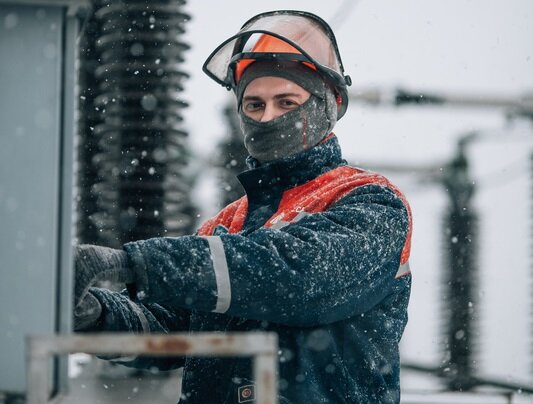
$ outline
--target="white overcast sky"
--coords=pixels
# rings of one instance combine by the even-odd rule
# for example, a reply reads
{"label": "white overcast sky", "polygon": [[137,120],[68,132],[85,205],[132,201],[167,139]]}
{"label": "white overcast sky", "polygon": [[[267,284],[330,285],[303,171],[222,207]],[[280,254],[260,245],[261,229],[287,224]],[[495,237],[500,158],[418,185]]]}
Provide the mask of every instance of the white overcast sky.
{"label": "white overcast sky", "polygon": [[[330,0],[326,1],[274,0],[259,2],[237,0],[213,1],[189,0],[186,10],[192,15],[186,39],[191,46],[184,68],[191,76],[183,97],[190,105],[185,117],[192,150],[201,158],[208,159],[216,143],[225,133],[221,110],[231,97],[227,91],[209,79],[201,70],[204,60],[219,43],[236,32],[247,19],[260,12],[276,9],[300,9],[318,14],[334,27],[347,74],[352,76],[355,89],[373,87],[391,89],[402,87],[407,89],[471,95],[516,96],[533,95],[533,1],[523,0]],[[335,128],[347,159],[358,164],[380,165],[388,163],[430,165],[444,163],[452,156],[458,137],[474,129],[485,136],[469,148],[474,178],[480,185],[475,201],[481,219],[478,303],[480,307],[478,362],[483,372],[505,377],[509,380],[532,380],[533,342],[530,338],[533,324],[531,245],[531,183],[528,159],[533,150],[533,128],[530,122],[520,120],[508,122],[501,111],[444,108],[374,107],[352,102],[346,115]],[[392,173],[391,177],[407,193],[414,211],[415,225],[411,263],[414,274],[414,280],[409,323],[402,346],[404,358],[429,362],[440,359],[439,337],[440,315],[443,310],[441,280],[441,218],[447,202],[445,190],[437,185],[424,185],[416,175],[399,175]],[[205,213],[211,214],[208,201],[203,206]]]}

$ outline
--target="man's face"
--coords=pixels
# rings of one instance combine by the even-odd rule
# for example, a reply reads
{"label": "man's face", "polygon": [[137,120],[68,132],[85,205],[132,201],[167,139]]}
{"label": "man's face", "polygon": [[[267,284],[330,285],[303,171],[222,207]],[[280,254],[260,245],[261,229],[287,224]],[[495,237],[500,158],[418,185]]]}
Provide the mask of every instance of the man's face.
{"label": "man's face", "polygon": [[292,81],[278,77],[268,76],[258,78],[252,81],[246,88],[243,95],[242,110],[245,115],[254,120],[261,122],[267,122],[297,108],[308,100],[310,96],[309,92]]}

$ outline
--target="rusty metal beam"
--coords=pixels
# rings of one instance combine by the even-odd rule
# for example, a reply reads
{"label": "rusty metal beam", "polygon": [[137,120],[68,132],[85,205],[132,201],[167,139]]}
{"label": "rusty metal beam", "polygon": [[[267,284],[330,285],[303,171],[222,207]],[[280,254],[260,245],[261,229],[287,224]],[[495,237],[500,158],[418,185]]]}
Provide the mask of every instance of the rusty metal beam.
{"label": "rusty metal beam", "polygon": [[256,395],[258,404],[277,404],[277,354],[278,346],[277,335],[273,333],[250,332],[248,333],[207,333],[187,334],[181,333],[161,335],[156,334],[148,335],[124,335],[108,333],[89,334],[61,335],[29,336],[27,340],[27,373],[28,387],[27,404],[41,404],[50,403],[48,388],[49,384],[49,358],[55,355],[82,352],[90,354],[114,354],[129,355],[148,354],[152,356],[185,355],[194,356],[245,357],[254,357],[254,375],[256,383]]}

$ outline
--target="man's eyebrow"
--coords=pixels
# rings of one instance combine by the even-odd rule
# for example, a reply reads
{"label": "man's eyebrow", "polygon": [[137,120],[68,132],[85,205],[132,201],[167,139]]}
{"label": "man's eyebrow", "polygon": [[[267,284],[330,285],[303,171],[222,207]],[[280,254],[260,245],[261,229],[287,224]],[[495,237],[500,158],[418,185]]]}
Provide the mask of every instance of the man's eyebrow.
{"label": "man's eyebrow", "polygon": [[[272,98],[278,99],[288,97],[296,97],[301,98],[302,95],[298,93],[293,93],[290,92],[286,93],[277,94]],[[243,100],[262,100],[262,97],[253,95],[247,95],[243,97]]]}
{"label": "man's eyebrow", "polygon": [[302,96],[302,94],[297,93],[293,93],[287,92],[289,93],[284,93],[275,95],[274,98],[276,99],[288,97],[294,97],[301,98]]}
{"label": "man's eyebrow", "polygon": [[249,95],[243,97],[243,100],[261,100],[261,97],[257,96]]}

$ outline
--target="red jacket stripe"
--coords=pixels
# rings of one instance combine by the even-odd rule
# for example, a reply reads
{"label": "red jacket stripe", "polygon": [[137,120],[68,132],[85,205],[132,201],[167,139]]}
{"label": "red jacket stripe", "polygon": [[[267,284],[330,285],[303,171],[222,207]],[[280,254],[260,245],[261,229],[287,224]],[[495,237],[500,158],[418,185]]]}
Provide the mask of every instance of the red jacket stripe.
{"label": "red jacket stripe", "polygon": [[[407,237],[401,254],[400,265],[405,264],[409,259],[411,244],[412,222],[412,215],[410,207],[404,195],[385,177],[379,174],[366,171],[348,166],[341,166],[322,175],[309,182],[286,191],[282,196],[277,212],[265,223],[265,227],[271,227],[279,221],[290,222],[301,212],[312,213],[324,212],[339,200],[357,188],[368,185],[379,185],[392,190],[403,202],[408,212],[409,222]],[[198,235],[211,235],[218,224],[226,227],[230,233],[238,233],[242,228],[247,215],[248,203],[246,195],[226,207],[216,216],[204,224],[198,231]]]}

